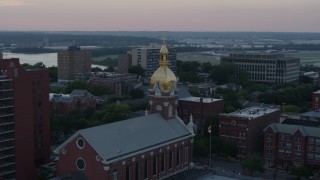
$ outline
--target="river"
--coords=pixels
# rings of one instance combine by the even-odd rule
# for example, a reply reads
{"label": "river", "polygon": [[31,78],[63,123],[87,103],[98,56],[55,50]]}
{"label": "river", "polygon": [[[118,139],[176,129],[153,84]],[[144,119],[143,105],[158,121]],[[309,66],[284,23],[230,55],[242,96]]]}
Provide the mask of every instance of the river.
{"label": "river", "polygon": [[[31,54],[15,53],[5,52],[3,53],[3,57],[4,59],[11,58],[19,58],[20,60],[20,64],[27,63],[33,65],[39,62],[41,62],[47,67],[57,66],[57,53],[45,53],[35,54]],[[106,70],[107,66],[96,65],[92,65],[92,67],[99,67]]]}

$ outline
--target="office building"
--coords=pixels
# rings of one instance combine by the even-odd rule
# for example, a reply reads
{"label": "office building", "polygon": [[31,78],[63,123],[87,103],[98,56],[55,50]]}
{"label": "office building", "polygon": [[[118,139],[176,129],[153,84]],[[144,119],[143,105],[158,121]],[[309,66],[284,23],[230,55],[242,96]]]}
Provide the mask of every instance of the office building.
{"label": "office building", "polygon": [[307,166],[313,168],[320,169],[320,127],[310,127],[298,125],[291,125],[285,124],[273,123],[264,129],[264,155],[265,161],[268,166],[273,166],[275,165],[283,167],[298,166]]}
{"label": "office building", "polygon": [[224,140],[234,143],[238,146],[239,150],[239,157],[246,156],[248,153],[261,152],[263,151],[263,144],[258,142],[263,142],[263,129],[267,127],[270,123],[278,123],[280,118],[280,110],[275,108],[261,107],[257,106],[253,106],[245,109],[236,111],[228,114],[221,114],[219,120],[219,136]]}
{"label": "office building", "polygon": [[0,59],[0,144],[0,179],[35,179],[36,173],[36,167],[42,164],[49,162],[50,158],[50,132],[49,109],[49,101],[48,97],[49,89],[49,79],[48,70],[33,70],[27,71],[22,68],[19,62],[19,59],[14,58],[12,59]]}
{"label": "office building", "polygon": [[164,43],[160,52],[160,66],[154,73],[151,78],[149,91],[150,115],[146,112],[145,116],[130,119],[81,130],[77,132],[54,151],[58,155],[57,170],[59,176],[63,177],[80,171],[87,179],[97,179],[114,180],[121,179],[125,180],[138,179],[164,179],[171,176],[189,169],[192,161],[192,146],[194,133],[192,117],[187,127],[176,113],[178,90],[176,86],[177,80],[174,74],[168,67],[168,51]]}
{"label": "office building", "polygon": [[[154,43],[150,43],[149,46],[141,47],[132,49],[132,65],[141,65],[142,68],[146,69],[146,75],[149,79],[153,73],[157,70],[159,62],[159,55],[160,57],[159,51],[161,47],[161,45]],[[170,52],[168,56],[169,60],[169,68],[174,72],[176,72],[176,49],[174,48],[169,48],[168,51]]]}
{"label": "office building", "polygon": [[68,50],[59,51],[58,54],[58,81],[70,81],[75,80],[75,77],[77,73],[90,73],[91,71],[91,55],[90,51],[85,50],[81,50],[79,45],[75,44],[71,46],[69,46]]}
{"label": "office building", "polygon": [[221,56],[221,63],[230,63],[234,64],[237,70],[246,70],[249,74],[249,80],[253,81],[265,83],[279,83],[298,82],[300,74],[300,59],[298,58],[286,57],[282,54],[270,53],[232,53],[227,56]]}

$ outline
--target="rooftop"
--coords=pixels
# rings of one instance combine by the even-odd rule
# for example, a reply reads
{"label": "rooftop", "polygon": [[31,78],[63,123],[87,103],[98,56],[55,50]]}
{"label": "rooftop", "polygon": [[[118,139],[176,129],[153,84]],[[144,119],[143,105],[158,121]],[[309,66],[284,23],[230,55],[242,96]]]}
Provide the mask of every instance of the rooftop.
{"label": "rooftop", "polygon": [[304,117],[319,118],[320,118],[320,111],[309,111],[304,113],[303,113],[299,116]]}
{"label": "rooftop", "polygon": [[320,94],[320,90],[313,92],[315,94]]}
{"label": "rooftop", "polygon": [[320,128],[318,127],[311,127],[299,125],[279,124],[281,123],[273,123],[268,126],[268,127],[263,130],[265,130],[270,127],[276,132],[288,134],[293,134],[298,130],[305,136],[320,137]]}
{"label": "rooftop", "polygon": [[208,98],[207,98],[192,97],[192,96],[190,97],[187,97],[179,99],[179,100],[184,101],[199,102],[201,102],[201,98],[203,102],[204,103],[210,103],[220,101],[223,99]]}
{"label": "rooftop", "polygon": [[172,119],[166,120],[158,113],[149,115],[116,122],[80,130],[71,137],[56,149],[54,152],[58,154],[62,148],[64,148],[67,144],[80,136],[82,136],[93,148],[105,161],[113,161],[119,159],[126,158],[128,155],[142,151],[152,150],[161,146],[167,143],[172,143],[182,138],[191,137],[191,133],[184,124],[178,117]]}
{"label": "rooftop", "polygon": [[250,120],[273,112],[279,111],[279,109],[270,107],[257,106],[253,106],[248,108],[240,110],[227,114],[229,116],[233,116],[247,118]]}

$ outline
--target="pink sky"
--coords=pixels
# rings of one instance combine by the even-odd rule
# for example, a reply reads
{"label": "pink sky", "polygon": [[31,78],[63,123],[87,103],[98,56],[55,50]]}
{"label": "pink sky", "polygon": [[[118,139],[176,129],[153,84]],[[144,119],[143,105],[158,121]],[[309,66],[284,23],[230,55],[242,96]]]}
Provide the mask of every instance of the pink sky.
{"label": "pink sky", "polygon": [[302,32],[320,32],[320,13],[319,9],[320,5],[320,0],[156,0],[47,0],[0,0],[0,30],[71,30],[84,31],[89,30],[96,31],[128,31],[132,30],[147,31],[151,30],[162,31],[261,31]]}

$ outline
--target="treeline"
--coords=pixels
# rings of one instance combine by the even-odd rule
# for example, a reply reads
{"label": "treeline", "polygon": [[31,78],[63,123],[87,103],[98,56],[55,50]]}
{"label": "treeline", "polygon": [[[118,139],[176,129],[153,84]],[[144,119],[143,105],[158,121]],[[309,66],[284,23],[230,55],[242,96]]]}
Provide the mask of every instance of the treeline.
{"label": "treeline", "polygon": [[110,55],[126,54],[127,52],[128,51],[132,49],[133,48],[127,47],[114,47],[110,48],[101,48],[89,50],[91,51],[91,55],[94,57],[96,57]]}
{"label": "treeline", "polygon": [[56,50],[45,48],[14,48],[16,49],[12,49],[11,52],[16,53],[32,54],[45,53],[54,53],[58,51]]}

